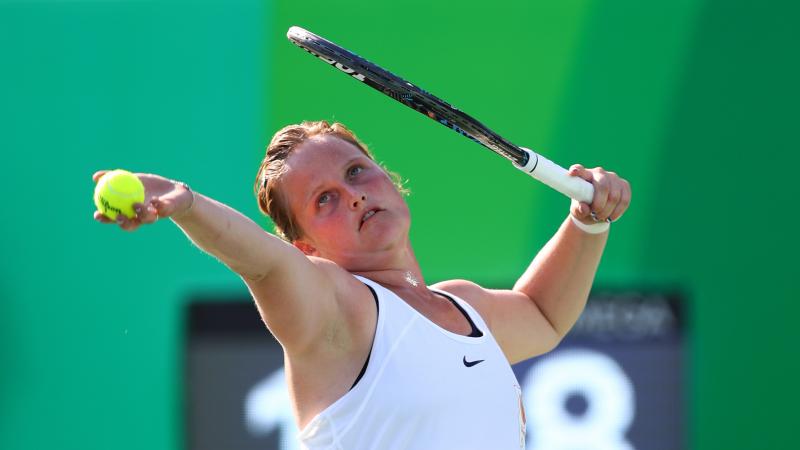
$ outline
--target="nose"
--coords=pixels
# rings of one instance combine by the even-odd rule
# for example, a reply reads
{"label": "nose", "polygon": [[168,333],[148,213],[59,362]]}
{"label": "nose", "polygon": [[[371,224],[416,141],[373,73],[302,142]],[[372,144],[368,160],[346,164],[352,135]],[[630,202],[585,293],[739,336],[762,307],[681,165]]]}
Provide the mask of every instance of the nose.
{"label": "nose", "polygon": [[350,205],[351,209],[356,210],[362,207],[366,204],[367,197],[365,193],[353,191],[351,189],[350,194]]}

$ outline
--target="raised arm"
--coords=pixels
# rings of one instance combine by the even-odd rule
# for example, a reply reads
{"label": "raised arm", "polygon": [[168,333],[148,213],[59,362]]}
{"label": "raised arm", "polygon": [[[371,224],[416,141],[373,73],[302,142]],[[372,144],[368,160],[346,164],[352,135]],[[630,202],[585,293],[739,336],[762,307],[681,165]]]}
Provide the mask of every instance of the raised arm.
{"label": "raised arm", "polygon": [[569,171],[570,175],[583,178],[593,183],[595,190],[595,195],[591,205],[573,200],[570,215],[556,233],[534,259],[528,268],[515,284],[513,290],[523,293],[535,303],[559,336],[563,337],[573,326],[584,308],[608,238],[607,221],[615,221],[625,212],[630,202],[631,192],[628,182],[612,172],[608,172],[601,168],[586,169],[579,165],[573,165]]}
{"label": "raised arm", "polygon": [[488,290],[468,281],[456,280],[441,283],[437,286],[470,300],[487,320],[494,335],[510,362],[514,363],[549,351],[567,334],[583,311],[609,234],[608,230],[594,233],[596,227],[604,228],[605,219],[616,220],[626,211],[632,194],[628,182],[611,172],[598,168],[589,170],[575,164],[569,171],[570,175],[579,176],[594,184],[595,196],[591,205],[577,202],[572,203],[571,212],[551,239],[538,253],[511,290]]}
{"label": "raised arm", "polygon": [[[242,278],[249,287],[264,321],[283,346],[289,350],[301,352],[314,343],[320,335],[326,333],[325,326],[339,313],[336,301],[336,271],[340,269],[322,260],[311,260],[294,247],[265,231],[253,221],[232,208],[201,194],[191,191],[183,184],[153,174],[136,174],[145,186],[146,197],[144,204],[134,206],[138,216],[131,220],[120,215],[117,222],[124,230],[135,231],[139,226],[152,223],[160,219],[169,218],[201,249],[214,256]],[[109,219],[96,212],[95,219],[109,224]],[[94,176],[95,182],[105,172],[98,172]]]}

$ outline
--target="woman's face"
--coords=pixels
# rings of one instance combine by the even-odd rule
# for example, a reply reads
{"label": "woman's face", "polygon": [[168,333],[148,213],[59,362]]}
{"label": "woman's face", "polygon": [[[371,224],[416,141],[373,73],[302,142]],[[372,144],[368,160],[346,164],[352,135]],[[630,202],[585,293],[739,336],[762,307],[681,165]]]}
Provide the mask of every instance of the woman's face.
{"label": "woman's face", "polygon": [[373,256],[377,256],[407,244],[411,217],[406,203],[385,171],[354,145],[333,135],[314,136],[296,148],[286,160],[286,171],[280,180],[280,187],[291,211],[304,235],[294,243],[307,254],[330,259],[348,270],[364,270],[363,263]]}

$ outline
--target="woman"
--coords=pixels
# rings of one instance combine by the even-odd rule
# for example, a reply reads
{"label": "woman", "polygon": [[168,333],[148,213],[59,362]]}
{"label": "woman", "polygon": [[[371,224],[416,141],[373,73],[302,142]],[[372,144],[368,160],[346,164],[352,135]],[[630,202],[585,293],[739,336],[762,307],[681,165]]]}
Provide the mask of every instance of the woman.
{"label": "woman", "polygon": [[[167,217],[177,224],[194,243],[239,274],[252,293],[264,322],[284,349],[287,380],[301,439],[307,448],[376,449],[523,449],[525,425],[519,387],[509,365],[553,349],[576,321],[585,304],[608,234],[608,222],[616,220],[626,211],[630,198],[629,184],[612,172],[573,165],[568,172],[594,183],[596,193],[591,205],[573,202],[569,216],[511,290],[489,290],[467,280],[450,280],[427,286],[409,240],[410,214],[402,193],[389,174],[375,162],[366,147],[344,126],[320,121],[288,126],[274,135],[256,178],[256,193],[261,210],[271,216],[282,239],[265,232],[260,226],[231,208],[189,189],[187,185],[154,175],[138,174],[146,189],[146,202],[135,206],[138,218],[117,220],[128,232]],[[109,224],[110,220],[96,212],[95,219]]]}

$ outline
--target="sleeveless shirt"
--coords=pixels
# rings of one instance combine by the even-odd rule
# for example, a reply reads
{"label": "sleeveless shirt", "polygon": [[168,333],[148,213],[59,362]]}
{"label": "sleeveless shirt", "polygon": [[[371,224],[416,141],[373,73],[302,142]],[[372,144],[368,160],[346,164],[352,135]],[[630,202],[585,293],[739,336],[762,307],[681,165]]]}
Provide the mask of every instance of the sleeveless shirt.
{"label": "sleeveless shirt", "polygon": [[391,291],[368,279],[355,276],[374,290],[378,303],[378,319],[371,352],[363,376],[352,389],[312,419],[299,435],[303,448],[310,450],[451,450],[511,450],[524,448],[525,421],[519,385],[509,363],[481,317],[467,302],[449,293],[431,289],[455,301],[483,334],[479,337],[463,336],[443,329],[417,311]]}

